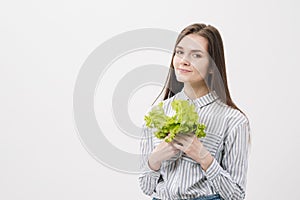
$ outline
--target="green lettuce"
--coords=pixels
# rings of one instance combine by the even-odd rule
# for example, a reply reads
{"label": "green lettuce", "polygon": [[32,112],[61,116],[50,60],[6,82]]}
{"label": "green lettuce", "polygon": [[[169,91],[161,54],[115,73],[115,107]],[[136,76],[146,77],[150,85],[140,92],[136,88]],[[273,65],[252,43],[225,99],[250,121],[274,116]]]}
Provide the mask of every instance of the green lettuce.
{"label": "green lettuce", "polygon": [[166,142],[171,142],[175,138],[176,134],[180,133],[184,134],[193,132],[198,138],[204,137],[207,135],[203,130],[207,127],[203,124],[198,123],[199,117],[196,111],[194,105],[185,100],[175,100],[171,103],[172,109],[177,112],[172,117],[166,116],[163,107],[163,102],[160,102],[158,105],[154,106],[150,112],[144,118],[147,127],[156,129],[155,136],[160,139],[165,139]]}

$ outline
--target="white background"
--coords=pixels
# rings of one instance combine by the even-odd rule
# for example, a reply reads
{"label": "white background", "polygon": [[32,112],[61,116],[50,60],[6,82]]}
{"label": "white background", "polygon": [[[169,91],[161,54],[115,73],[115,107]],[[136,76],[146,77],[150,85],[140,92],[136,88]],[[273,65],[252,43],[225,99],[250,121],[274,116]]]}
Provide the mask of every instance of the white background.
{"label": "white background", "polygon": [[[70,199],[74,200],[117,199],[132,199],[145,200],[150,198],[142,194],[137,182],[137,175],[123,174],[105,167],[95,160],[83,147],[77,134],[73,117],[73,90],[77,75],[83,63],[90,53],[103,42],[118,34],[138,28],[159,28],[172,30],[178,32],[190,23],[201,22],[213,25],[219,29],[224,41],[229,85],[232,96],[237,104],[249,117],[252,127],[252,142],[247,191],[247,200],[282,199],[300,199],[298,185],[300,164],[298,160],[299,156],[299,107],[300,95],[298,87],[299,83],[299,14],[299,2],[290,0],[282,1],[201,1],[197,0],[185,1],[100,1],[69,1],[65,0],[55,1],[12,1],[0,2],[0,89],[1,93],[0,116],[1,121],[0,138],[0,199],[12,200],[23,199]],[[140,107],[129,106],[130,115],[135,117],[134,121],[141,118],[146,105],[141,103]],[[137,101],[144,92],[140,91],[131,99]],[[150,57],[147,63],[153,63]],[[106,88],[108,93],[113,88]],[[162,59],[160,63],[169,62]]]}

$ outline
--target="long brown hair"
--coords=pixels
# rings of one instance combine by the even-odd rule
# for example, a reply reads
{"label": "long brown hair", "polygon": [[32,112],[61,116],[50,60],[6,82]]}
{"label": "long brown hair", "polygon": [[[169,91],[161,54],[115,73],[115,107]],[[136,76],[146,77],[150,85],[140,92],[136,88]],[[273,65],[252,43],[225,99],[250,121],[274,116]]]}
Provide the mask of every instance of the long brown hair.
{"label": "long brown hair", "polygon": [[175,53],[175,49],[179,42],[186,36],[190,34],[196,34],[203,37],[207,39],[208,43],[208,53],[210,57],[210,63],[209,68],[213,73],[209,73],[205,79],[207,86],[210,91],[214,90],[223,102],[229,106],[242,112],[234,103],[231,98],[227,82],[226,70],[223,43],[221,36],[219,32],[215,27],[201,23],[197,23],[188,26],[182,30],[178,37],[174,48],[168,75],[166,82],[162,90],[156,100],[162,93],[165,89],[163,100],[167,99],[173,96],[182,90],[184,84],[177,81],[173,64],[173,60]]}

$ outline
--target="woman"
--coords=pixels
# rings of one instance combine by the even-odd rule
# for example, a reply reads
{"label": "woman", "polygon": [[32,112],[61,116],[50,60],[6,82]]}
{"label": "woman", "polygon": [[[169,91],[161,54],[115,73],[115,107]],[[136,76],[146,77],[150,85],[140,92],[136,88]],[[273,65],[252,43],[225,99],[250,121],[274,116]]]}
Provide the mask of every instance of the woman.
{"label": "woman", "polygon": [[199,139],[193,134],[176,135],[175,139],[169,143],[154,137],[153,130],[143,126],[143,136],[141,140],[141,172],[139,180],[142,191],[147,195],[152,195],[153,200],[160,199],[166,200],[175,199],[191,199],[195,200],[214,199],[228,199],[232,200],[245,198],[246,178],[248,163],[249,131],[249,122],[246,116],[232,101],[228,88],[222,39],[217,29],[210,25],[200,24],[192,24],[184,29],[178,36],[173,54],[168,77],[164,91],[164,109],[166,114],[172,116],[174,112],[171,107],[171,102],[176,99],[186,99],[195,105],[201,123],[206,125],[206,137]]}

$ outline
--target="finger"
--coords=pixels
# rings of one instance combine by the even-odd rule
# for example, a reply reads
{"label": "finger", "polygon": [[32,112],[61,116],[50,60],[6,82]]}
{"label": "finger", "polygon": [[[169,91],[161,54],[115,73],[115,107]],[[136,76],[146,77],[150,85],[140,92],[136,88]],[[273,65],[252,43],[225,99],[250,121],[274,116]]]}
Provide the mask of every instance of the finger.
{"label": "finger", "polygon": [[179,141],[175,139],[172,140],[174,141],[172,141],[174,145],[175,143],[182,146],[184,145]]}
{"label": "finger", "polygon": [[188,136],[186,134],[178,134],[174,137],[176,138],[184,140],[188,139],[187,138],[186,136]]}
{"label": "finger", "polygon": [[191,139],[185,140],[181,138],[176,139],[178,138],[174,139],[176,142],[182,146],[187,147],[191,145],[193,141]]}
{"label": "finger", "polygon": [[186,152],[187,148],[187,147],[183,145],[183,146],[180,145],[175,143],[174,145],[175,147],[183,152]]}
{"label": "finger", "polygon": [[193,138],[186,136],[181,136],[177,138],[175,137],[174,141],[175,140],[180,143],[184,145],[184,146],[189,144],[193,142]]}
{"label": "finger", "polygon": [[174,143],[174,140],[168,144],[170,145],[174,148],[175,148]]}
{"label": "finger", "polygon": [[172,140],[177,143],[182,143],[186,141],[182,138],[178,138],[176,137]]}
{"label": "finger", "polygon": [[183,149],[187,149],[190,148],[191,145],[193,145],[193,138],[189,138],[188,140],[184,140],[180,138],[181,139],[173,139],[175,140],[177,144],[181,145]]}
{"label": "finger", "polygon": [[188,141],[192,138],[193,138],[193,135],[186,133],[188,134],[180,134],[176,135],[175,139],[176,138],[180,138],[180,139]]}
{"label": "finger", "polygon": [[176,143],[173,144],[173,145],[176,149],[183,150],[183,146],[180,145]]}
{"label": "finger", "polygon": [[186,135],[192,136],[196,136],[195,133],[189,133]]}

